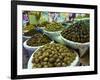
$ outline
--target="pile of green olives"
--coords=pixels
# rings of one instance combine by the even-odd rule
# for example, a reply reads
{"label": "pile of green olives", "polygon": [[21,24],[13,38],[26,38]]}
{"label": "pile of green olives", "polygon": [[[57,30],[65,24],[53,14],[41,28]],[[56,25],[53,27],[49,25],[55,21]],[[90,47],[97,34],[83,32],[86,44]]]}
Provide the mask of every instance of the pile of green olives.
{"label": "pile of green olives", "polygon": [[29,24],[24,27],[23,28],[23,32],[26,32],[32,29],[34,29],[34,26],[31,24]]}
{"label": "pile of green olives", "polygon": [[64,26],[63,28],[62,24],[55,22],[51,22],[53,23],[50,23],[46,25],[46,29],[44,30],[51,31],[59,31],[63,30]]}
{"label": "pile of green olives", "polygon": [[35,46],[42,46],[43,45],[51,42],[51,39],[45,35],[41,34],[43,33],[38,33],[36,34],[35,34],[31,37],[33,38],[31,38],[27,41],[27,45],[32,46],[32,47]]}
{"label": "pile of green olives", "polygon": [[61,32],[61,35],[65,38],[72,41],[82,43],[89,42],[90,33],[89,28],[89,20],[84,20],[80,21],[76,21],[78,22],[72,24],[71,26]]}
{"label": "pile of green olives", "polygon": [[42,27],[46,27],[47,23],[48,24],[50,23],[47,21],[40,23],[35,26]]}
{"label": "pile of green olives", "polygon": [[32,67],[35,68],[42,68],[57,67],[64,67],[68,66],[75,60],[76,56],[75,51],[61,44],[55,43],[50,43],[52,44],[49,43],[45,45],[37,50],[34,54],[32,60],[32,65],[33,63]]}
{"label": "pile of green olives", "polygon": [[39,33],[37,30],[33,29],[29,30],[29,31],[24,33],[24,36],[33,36],[35,34]]}

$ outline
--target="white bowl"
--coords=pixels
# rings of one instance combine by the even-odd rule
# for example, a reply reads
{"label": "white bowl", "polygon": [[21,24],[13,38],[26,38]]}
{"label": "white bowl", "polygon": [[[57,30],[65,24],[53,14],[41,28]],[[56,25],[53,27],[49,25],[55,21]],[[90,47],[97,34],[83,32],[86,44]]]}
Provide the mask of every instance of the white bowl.
{"label": "white bowl", "polygon": [[[75,60],[68,66],[79,66],[79,62],[80,64],[79,60],[79,56],[77,52],[75,51],[76,56]],[[28,62],[28,66],[27,64],[28,69],[32,69],[32,64],[33,66],[32,60],[33,56],[39,49],[39,48],[34,52],[33,52]],[[43,46],[42,45],[42,47],[43,47]],[[40,46],[40,48],[41,48],[41,47]]]}
{"label": "white bowl", "polygon": [[31,36],[23,36],[23,39],[24,41],[31,38]]}
{"label": "white bowl", "polygon": [[81,56],[83,56],[87,49],[88,49],[90,42],[82,43],[80,43],[68,40],[69,39],[65,39],[61,34],[60,36],[62,40],[63,40],[64,44],[70,46],[70,47],[75,49],[79,49],[80,55]]}
{"label": "white bowl", "polygon": [[31,38],[31,36],[25,36],[23,32],[23,42]]}

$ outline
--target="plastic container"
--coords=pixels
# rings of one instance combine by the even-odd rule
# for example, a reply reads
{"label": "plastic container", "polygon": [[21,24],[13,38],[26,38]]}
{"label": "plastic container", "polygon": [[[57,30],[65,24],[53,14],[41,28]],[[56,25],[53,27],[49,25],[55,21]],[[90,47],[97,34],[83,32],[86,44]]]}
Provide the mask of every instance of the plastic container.
{"label": "plastic container", "polygon": [[68,40],[69,39],[65,39],[61,34],[60,37],[63,41],[65,45],[70,46],[70,47],[75,49],[79,49],[80,55],[81,56],[83,56],[86,51],[88,48],[90,43],[88,42],[84,43],[80,43]]}
{"label": "plastic container", "polygon": [[31,38],[31,36],[23,36],[23,42]]}
{"label": "plastic container", "polygon": [[[75,49],[79,49],[80,55],[80,57],[84,55],[88,48],[89,48],[90,42],[82,43],[76,42],[66,39],[60,34],[59,38],[63,40],[63,42],[62,40],[63,44],[70,46],[70,47]],[[81,21],[83,21],[87,20],[87,21],[91,19],[87,18],[84,18],[82,19],[75,19],[74,23]],[[70,25],[67,27],[70,27],[71,23]]]}
{"label": "plastic container", "polygon": [[[74,53],[77,55],[75,59],[69,66],[79,66],[79,62],[80,64],[79,60],[79,56],[77,52]],[[28,69],[32,69],[32,61],[33,55],[37,52],[39,48],[34,52],[33,52],[28,62],[28,67],[27,65]]]}

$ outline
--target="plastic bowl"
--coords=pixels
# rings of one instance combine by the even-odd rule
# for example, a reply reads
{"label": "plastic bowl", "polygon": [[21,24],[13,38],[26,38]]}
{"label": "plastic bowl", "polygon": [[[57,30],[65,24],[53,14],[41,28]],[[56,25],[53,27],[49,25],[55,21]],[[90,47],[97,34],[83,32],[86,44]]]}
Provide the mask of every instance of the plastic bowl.
{"label": "plastic bowl", "polygon": [[23,42],[31,38],[31,36],[23,36]]}
{"label": "plastic bowl", "polygon": [[[80,62],[79,61],[79,56],[77,52],[75,51],[76,56],[77,55],[75,59],[69,66],[79,66]],[[42,46],[39,48],[34,52],[32,54],[28,62],[28,66],[27,64],[28,69],[32,69],[32,60],[33,56]]]}
{"label": "plastic bowl", "polygon": [[61,34],[60,37],[63,41],[64,43],[64,44],[70,47],[75,49],[79,49],[80,53],[80,56],[83,56],[87,49],[88,49],[90,42],[82,43],[80,43],[68,40],[69,39],[65,39]]}

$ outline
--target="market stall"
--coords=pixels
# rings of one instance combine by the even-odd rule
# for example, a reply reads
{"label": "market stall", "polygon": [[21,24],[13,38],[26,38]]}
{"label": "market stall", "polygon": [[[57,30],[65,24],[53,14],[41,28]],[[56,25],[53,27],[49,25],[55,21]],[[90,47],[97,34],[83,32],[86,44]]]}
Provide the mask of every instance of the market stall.
{"label": "market stall", "polygon": [[[23,22],[23,68],[39,68],[56,67],[73,66],[83,66],[88,65],[90,64],[89,59],[89,52],[90,44],[89,46],[90,38],[90,32],[89,34],[90,26],[89,22],[90,24],[89,14],[72,13],[64,12],[40,12],[28,11],[27,13],[23,12],[23,17],[24,15]],[[26,20],[28,21],[25,21]]]}

